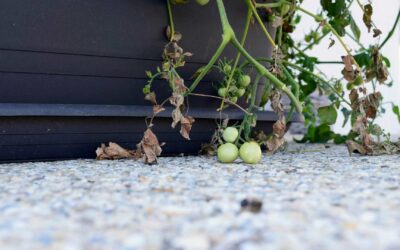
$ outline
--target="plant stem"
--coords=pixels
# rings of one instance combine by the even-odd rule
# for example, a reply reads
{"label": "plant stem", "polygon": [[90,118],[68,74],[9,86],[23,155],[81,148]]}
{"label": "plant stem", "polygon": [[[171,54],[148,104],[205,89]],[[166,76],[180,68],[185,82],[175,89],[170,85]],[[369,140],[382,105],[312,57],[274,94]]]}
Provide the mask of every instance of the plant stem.
{"label": "plant stem", "polygon": [[315,41],[309,44],[302,50],[300,51],[304,52],[311,48],[313,46],[319,43],[322,39],[326,37],[329,33],[326,33],[324,34]]}
{"label": "plant stem", "polygon": [[257,93],[257,89],[260,81],[262,77],[261,75],[257,75],[257,76],[254,82],[253,83],[251,95],[251,100],[249,108],[249,111],[253,111],[252,110],[255,106],[256,97]]}
{"label": "plant stem", "polygon": [[199,75],[191,85],[189,89],[189,93],[193,92],[194,90],[200,82],[210,70],[218,59],[224,50],[227,45],[229,44],[230,38],[224,34],[223,37],[222,41],[219,47],[215,53],[206,66],[202,69],[200,74]]}
{"label": "plant stem", "polygon": [[[249,28],[251,21],[252,16],[252,12],[250,8],[248,8],[248,11],[246,20],[245,27],[242,38],[241,43],[242,46],[244,46],[246,39],[248,34]],[[238,52],[234,62],[234,64],[230,74],[229,77],[226,89],[229,90],[234,74],[240,59],[241,55],[239,52]],[[221,100],[221,104],[219,110],[222,110],[225,102]],[[224,101],[228,92],[227,90],[225,94],[223,99]]]}
{"label": "plant stem", "polygon": [[172,41],[174,37],[175,30],[173,18],[171,5],[170,0],[165,0],[167,1],[167,5],[169,20],[171,32],[170,41]]}
{"label": "plant stem", "polygon": [[205,97],[217,99],[223,100],[223,101],[232,105],[243,111],[244,113],[248,115],[252,115],[253,114],[249,112],[243,108],[239,105],[230,101],[230,100],[222,98],[222,97],[215,96],[211,95],[195,93],[189,93],[188,95],[201,97]]}
{"label": "plant stem", "polygon": [[[299,98],[300,87],[298,83],[299,82],[296,82],[290,73],[287,69],[283,64],[280,64],[281,69],[282,67],[283,72],[287,79],[291,84],[293,89],[294,89],[294,95],[297,97],[295,98]],[[286,122],[290,121],[294,112],[294,106],[292,106],[290,110]]]}
{"label": "plant stem", "polygon": [[351,106],[350,102],[349,102],[341,96],[331,84],[319,76],[310,71],[303,68],[295,64],[291,63],[287,61],[285,61],[281,62],[289,66],[305,73],[307,73],[311,75],[319,80],[327,86],[335,93],[337,97],[350,106]]}
{"label": "plant stem", "polygon": [[282,2],[278,2],[274,3],[256,3],[255,6],[257,8],[275,8],[280,7],[282,6]]}
{"label": "plant stem", "polygon": [[276,45],[273,38],[272,37],[269,33],[263,22],[258,14],[258,13],[251,0],[246,0],[246,2],[248,6],[252,11],[256,19],[263,31],[273,48],[277,47],[276,46]]}
{"label": "plant stem", "polygon": [[221,43],[214,55],[206,66],[201,72],[200,74],[192,84],[188,92],[186,95],[190,94],[196,88],[199,83],[215,63],[229,42],[231,42],[237,49],[249,62],[255,66],[260,75],[267,77],[275,87],[279,89],[285,93],[290,99],[298,112],[302,114],[302,105],[289,89],[277,78],[271,73],[261,64],[256,60],[245,50],[241,44],[237,39],[233,30],[229,23],[223,2],[223,0],[216,0],[223,28],[223,38]]}
{"label": "plant stem", "polygon": [[[272,84],[274,84],[276,88],[280,89],[282,91],[289,97],[296,109],[299,113],[302,113],[302,107],[300,103],[290,90],[286,87],[284,83],[283,83],[271,73],[261,64],[250,55],[241,45],[235,37],[232,38],[232,43],[251,64],[253,64],[259,73],[259,74],[264,76],[270,80]],[[218,0],[216,1],[220,1],[222,0]]]}
{"label": "plant stem", "polygon": [[365,47],[363,46],[359,40],[358,40],[351,34],[347,31],[345,31],[346,35],[350,38],[356,43],[357,43],[358,46],[360,46],[360,48],[365,49]]}
{"label": "plant stem", "polygon": [[340,35],[337,32],[325,19],[319,16],[314,14],[309,11],[298,6],[296,6],[296,9],[312,17],[317,21],[319,22],[323,22],[331,31],[336,37],[349,56],[351,56],[352,59],[353,57],[353,62],[359,72],[361,72],[360,66],[359,66],[352,55],[350,50],[344,42]]}
{"label": "plant stem", "polygon": [[343,64],[343,61],[318,61],[315,63],[320,64]]}
{"label": "plant stem", "polygon": [[395,32],[400,19],[400,9],[399,11],[396,18],[395,22],[392,28],[385,39],[384,40],[379,47],[379,49],[381,49],[393,35]]}

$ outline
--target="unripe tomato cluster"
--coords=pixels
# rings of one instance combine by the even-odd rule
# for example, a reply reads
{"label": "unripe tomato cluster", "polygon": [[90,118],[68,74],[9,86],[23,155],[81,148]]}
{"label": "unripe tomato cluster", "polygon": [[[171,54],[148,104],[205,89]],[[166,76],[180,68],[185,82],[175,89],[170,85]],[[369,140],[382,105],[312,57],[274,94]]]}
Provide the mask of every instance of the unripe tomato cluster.
{"label": "unripe tomato cluster", "polygon": [[[234,78],[230,79],[230,75],[232,74],[232,66],[227,63],[225,65],[223,62],[223,65],[219,67],[223,74],[225,74],[225,78],[223,82],[221,83],[219,88],[218,91],[218,96],[226,98],[232,102],[235,103],[237,102],[239,98],[245,96],[247,87],[249,86],[251,82],[251,78],[249,75],[245,74],[240,71],[236,69],[233,73],[233,77]],[[231,80],[231,82],[228,88],[228,81]]]}
{"label": "unripe tomato cluster", "polygon": [[223,132],[222,136],[225,142],[225,143],[219,146],[217,152],[217,156],[219,161],[223,163],[231,163],[235,161],[239,156],[246,164],[256,164],[261,160],[262,156],[262,152],[259,144],[253,141],[251,142],[247,142],[242,145],[241,146],[239,151],[238,147],[234,144],[239,136],[239,131],[234,127],[227,127]]}

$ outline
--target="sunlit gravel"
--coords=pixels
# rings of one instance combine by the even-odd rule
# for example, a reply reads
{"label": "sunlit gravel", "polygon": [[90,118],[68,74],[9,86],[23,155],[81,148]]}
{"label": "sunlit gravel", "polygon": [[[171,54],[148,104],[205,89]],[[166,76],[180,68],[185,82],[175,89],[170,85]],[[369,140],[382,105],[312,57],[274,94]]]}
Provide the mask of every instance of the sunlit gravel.
{"label": "sunlit gravel", "polygon": [[[190,157],[160,158],[158,165],[149,166],[130,160],[110,161],[80,160],[42,163],[0,164],[0,250],[15,249],[117,249],[275,249],[400,249],[400,156],[350,157],[343,146],[305,145],[292,146],[286,152],[264,157],[262,163],[252,166],[239,163],[227,165],[217,163],[214,158]],[[263,202],[261,212],[241,211],[241,201],[251,198]]]}

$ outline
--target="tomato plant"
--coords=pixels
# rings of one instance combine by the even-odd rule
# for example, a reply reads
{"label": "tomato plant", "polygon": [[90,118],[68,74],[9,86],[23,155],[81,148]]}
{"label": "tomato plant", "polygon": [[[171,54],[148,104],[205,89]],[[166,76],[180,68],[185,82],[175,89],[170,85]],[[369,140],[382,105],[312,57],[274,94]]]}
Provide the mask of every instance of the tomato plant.
{"label": "tomato plant", "polygon": [[[361,33],[356,19],[350,11],[353,4],[357,4],[363,13],[362,21],[373,37],[381,37],[382,33],[373,21],[373,8],[370,2],[363,4],[358,0],[319,0],[322,12],[314,13],[302,7],[302,0],[296,1],[279,0],[270,2],[254,0],[244,0],[247,15],[242,36],[238,35],[230,23],[223,0],[215,0],[220,18],[223,34],[221,43],[207,64],[198,69],[190,86],[186,86],[184,80],[179,74],[177,68],[185,66],[185,58],[192,55],[178,45],[182,36],[174,27],[172,4],[187,4],[190,0],[166,0],[170,22],[167,31],[168,42],[164,49],[162,66],[158,68],[156,73],[147,72],[149,80],[144,90],[147,99],[153,103],[153,116],[148,124],[150,129],[155,116],[164,110],[163,105],[169,102],[174,107],[172,128],[181,123],[181,133],[184,138],[190,139],[189,134],[194,121],[192,117],[186,116],[185,99],[195,95],[205,97],[220,99],[221,105],[217,111],[222,112],[228,106],[234,106],[245,113],[237,134],[230,128],[222,137],[228,142],[238,143],[234,137],[238,137],[242,142],[257,138],[272,153],[283,147],[286,124],[295,112],[303,115],[308,131],[302,141],[318,142],[323,141],[348,142],[349,150],[371,155],[376,153],[376,148],[381,148],[379,142],[375,142],[373,136],[389,138],[387,134],[374,123],[375,119],[383,113],[382,103],[383,97],[378,88],[382,85],[390,86],[388,69],[390,62],[380,51],[393,34],[400,19],[400,10],[391,31],[382,41],[368,46],[362,44],[360,40]],[[318,64],[329,63],[309,55],[309,50],[325,39],[329,39],[329,48],[333,46],[341,46],[343,52],[334,63],[343,66],[342,79],[331,79],[318,72]],[[259,27],[272,49],[272,56],[267,58],[251,54],[246,48],[248,30],[253,24]],[[269,101],[278,118],[274,125],[272,134],[268,136],[254,135],[253,130],[257,122],[255,111],[261,110]],[[221,79],[216,85],[218,96],[202,95],[195,93],[197,87],[208,73],[216,68],[221,75]],[[305,35],[304,42],[295,42],[292,35],[297,26],[301,25],[301,18],[299,14],[311,17],[318,26]],[[155,100],[155,93],[151,92],[153,81],[158,78],[166,80],[171,88],[172,96],[160,104]],[[241,147],[241,157],[245,162],[254,163],[260,160],[261,150],[256,142],[245,142]],[[345,123],[350,122],[353,127],[348,136],[336,135],[329,126],[336,123],[338,110],[345,116]],[[225,143],[218,148],[220,160],[228,162],[234,158],[236,145]],[[326,95],[332,103],[328,106],[315,109],[310,96],[316,92]],[[221,55],[230,43],[237,51],[236,57],[220,59]],[[290,101],[290,109],[287,114],[281,101],[282,95],[286,95]],[[355,41],[359,48],[351,48],[345,42],[345,36]],[[270,33],[265,22],[269,22],[275,29],[275,34]],[[195,0],[200,5],[208,4],[209,0]],[[262,93],[259,93],[258,85],[262,85]],[[214,140],[215,144],[222,144],[222,141]],[[397,116],[398,109],[392,108]],[[346,87],[350,93],[347,97]],[[397,145],[391,145],[396,148],[400,150]],[[261,94],[261,100],[256,99]],[[238,105],[244,102],[245,106]]]}

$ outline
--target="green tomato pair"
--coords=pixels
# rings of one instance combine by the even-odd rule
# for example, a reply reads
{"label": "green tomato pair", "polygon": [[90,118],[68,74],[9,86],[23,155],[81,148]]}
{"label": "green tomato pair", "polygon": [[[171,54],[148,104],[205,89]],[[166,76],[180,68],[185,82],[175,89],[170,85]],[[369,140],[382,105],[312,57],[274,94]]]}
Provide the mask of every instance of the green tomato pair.
{"label": "green tomato pair", "polygon": [[261,160],[262,156],[262,152],[260,147],[258,143],[254,142],[247,142],[242,145],[239,150],[235,144],[232,144],[238,139],[239,133],[237,129],[233,127],[229,127],[224,130],[222,137],[227,142],[220,146],[217,151],[218,160],[223,163],[231,163],[235,161],[239,156],[245,163],[252,164],[256,164]]}

